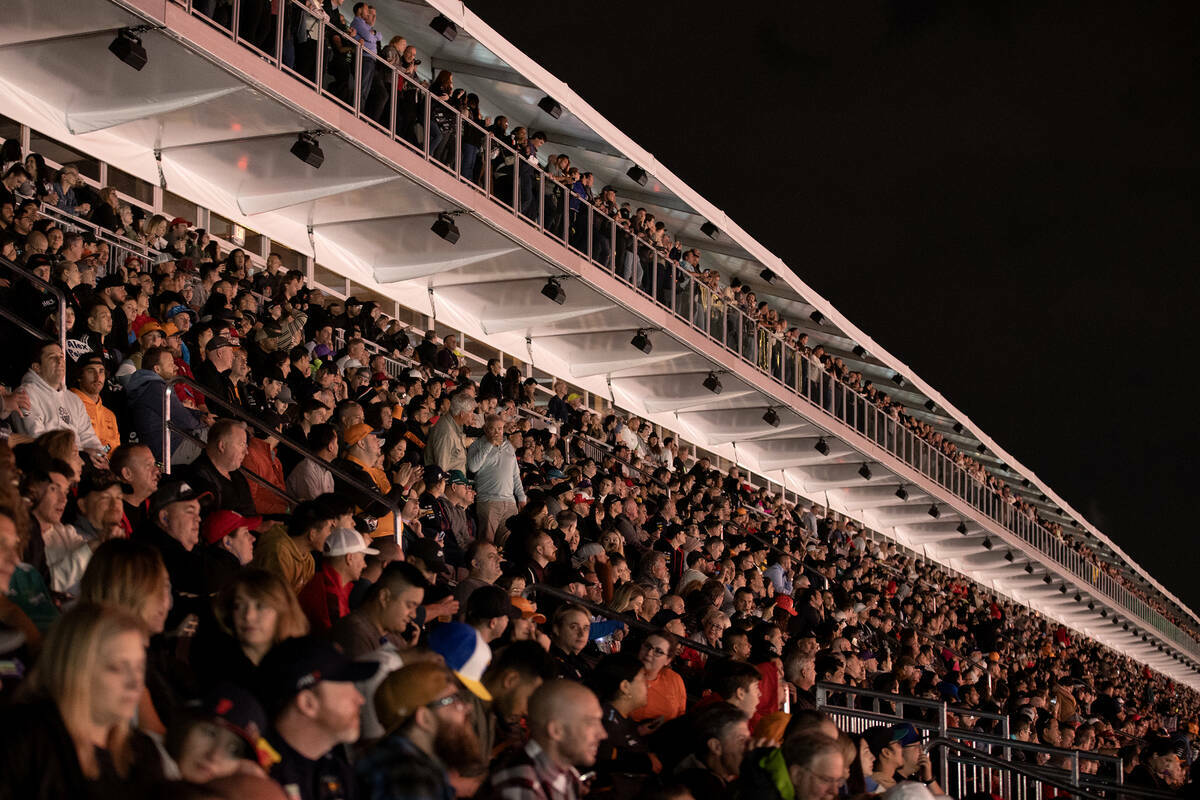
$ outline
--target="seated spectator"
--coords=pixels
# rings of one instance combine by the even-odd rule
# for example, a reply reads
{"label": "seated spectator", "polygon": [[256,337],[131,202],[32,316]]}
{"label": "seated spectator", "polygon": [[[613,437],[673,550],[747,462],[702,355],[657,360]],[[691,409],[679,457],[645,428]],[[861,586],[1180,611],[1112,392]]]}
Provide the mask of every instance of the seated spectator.
{"label": "seated spectator", "polygon": [[291,796],[306,800],[318,800],[327,796],[325,792],[331,783],[341,788],[354,785],[354,772],[342,746],[354,743],[359,737],[359,710],[364,701],[353,682],[367,679],[376,672],[376,664],[351,662],[331,644],[312,635],[284,640],[274,646],[261,661],[259,671],[267,711],[272,725],[265,738],[280,758],[268,772]]}
{"label": "seated spectator", "polygon": [[588,642],[590,623],[590,617],[583,607],[572,604],[565,604],[558,609],[551,621],[551,643],[550,654],[556,662],[559,677],[577,681],[582,680],[590,665],[581,655]]}
{"label": "seated spectator", "polygon": [[[339,471],[352,477],[359,486],[368,487],[374,486],[379,495],[395,503],[402,502],[403,487],[393,486],[383,469],[378,466],[381,453],[381,444],[379,432],[360,421],[343,430],[343,446],[342,457],[333,462]],[[338,493],[353,502],[358,512],[378,520],[372,538],[390,537],[395,535],[395,522],[390,509],[375,495],[334,475],[334,481]]]}
{"label": "seated spectator", "polygon": [[367,545],[362,534],[350,528],[337,528],[332,531],[325,542],[321,567],[301,591],[298,598],[301,606],[310,623],[310,630],[319,634],[329,631],[333,624],[350,613],[349,598],[351,587],[364,571],[366,555],[378,555],[380,551]]}
{"label": "seated spectator", "polygon": [[266,715],[257,699],[243,687],[227,683],[212,689],[196,707],[190,708],[173,723],[164,740],[164,749],[177,765],[182,779],[190,783],[200,785],[242,773],[255,773],[270,766],[270,756],[260,750],[261,735],[267,728]]}
{"label": "seated spectator", "polygon": [[99,441],[103,452],[108,453],[120,446],[121,440],[115,413],[104,405],[101,395],[106,386],[107,367],[103,357],[94,353],[83,356],[76,365],[77,375],[75,385],[71,390],[81,401]]}
{"label": "seated spectator", "polygon": [[611,792],[620,797],[635,797],[657,771],[649,747],[638,726],[629,716],[632,711],[643,706],[648,698],[644,667],[635,656],[623,653],[614,653],[602,658],[588,676],[587,683],[601,703],[606,736],[599,746],[595,763],[596,783],[588,790],[597,794]]}
{"label": "seated spectator", "polygon": [[152,785],[162,777],[161,762],[153,741],[134,729],[133,722],[144,686],[145,658],[144,630],[139,619],[120,608],[80,603],[58,620],[45,640],[42,655],[24,687],[28,700],[0,709],[0,773],[4,774],[5,791],[14,797],[39,798],[147,796]]}
{"label": "seated spectator", "polygon": [[529,700],[529,723],[530,737],[528,743],[500,757],[477,796],[482,800],[506,800],[510,798],[580,798],[583,793],[577,768],[592,766],[595,761],[600,742],[605,736],[601,706],[592,692],[576,683],[566,680],[554,680],[544,684],[535,691]]}
{"label": "seated spectator", "polygon": [[315,574],[316,566],[313,554],[321,552],[338,515],[318,499],[298,504],[292,513],[286,528],[281,525],[273,526],[259,538],[252,564],[276,575],[284,581],[294,595],[299,593]]}
{"label": "seated spectator", "polygon": [[470,571],[467,577],[460,581],[455,588],[454,597],[464,606],[475,589],[493,584],[502,575],[501,560],[498,549],[491,542],[479,540],[471,544],[466,550],[464,559]]}
{"label": "seated spectator", "polygon": [[214,510],[205,517],[201,530],[207,585],[217,594],[230,584],[243,567],[249,565],[253,557],[255,540],[253,531],[263,523],[262,517],[244,517],[230,510]]}
{"label": "seated spectator", "polygon": [[461,685],[445,666],[428,662],[419,662],[399,669],[387,676],[376,691],[375,704],[379,720],[388,734],[371,748],[355,766],[364,797],[376,800],[399,797],[449,798],[455,795],[448,770],[460,770],[474,765],[480,758],[479,741],[470,723],[471,706],[463,696]]}
{"label": "seated spectator", "polygon": [[276,451],[279,441],[277,436],[283,423],[283,418],[271,410],[256,414],[260,420],[272,433],[267,433],[257,427],[247,427],[250,434],[245,455],[240,466],[275,488],[275,492],[258,481],[247,481],[255,511],[260,515],[281,515],[287,512],[290,504],[284,495],[285,491],[285,479],[283,466]]}
{"label": "seated spectator", "polygon": [[639,652],[639,658],[644,666],[648,689],[646,704],[630,713],[631,718],[639,722],[658,720],[666,722],[683,714],[686,708],[686,691],[681,676],[670,667],[676,648],[673,637],[664,630],[648,635],[642,643]]}
{"label": "seated spectator", "polygon": [[[177,375],[174,357],[166,347],[153,347],[142,355],[140,368],[131,373],[125,385],[126,404],[139,442],[148,447],[152,457],[158,462],[164,458],[163,447],[164,420],[162,411],[164,396],[167,392],[166,382]],[[186,407],[176,393],[171,393],[169,402],[172,426],[183,430],[169,430],[172,463],[187,464],[195,460],[202,448],[185,434],[198,435],[204,430],[204,419],[195,411]]]}
{"label": "seated spectator", "polygon": [[158,487],[160,474],[152,451],[147,445],[129,444],[121,446],[110,454],[109,463],[113,473],[122,481],[124,519],[122,525],[128,535],[145,519],[148,512],[149,499]]}
{"label": "seated spectator", "polygon": [[197,550],[201,515],[201,502],[210,496],[183,481],[176,480],[162,484],[150,498],[147,516],[134,533],[134,537],[156,549],[161,557],[170,578],[174,601],[168,625],[174,625],[190,614],[204,614],[212,593],[207,583],[201,552]]}
{"label": "seated spectator", "polygon": [[675,768],[676,777],[691,793],[696,800],[717,800],[728,795],[732,785],[740,777],[742,764],[750,742],[747,713],[727,703],[718,702],[698,710],[691,720],[690,739],[692,750]]}
{"label": "seated spectator", "polygon": [[239,470],[248,452],[247,426],[243,423],[229,419],[221,419],[214,423],[208,431],[208,440],[203,452],[195,460],[187,471],[188,479],[197,486],[212,495],[212,507],[235,511],[243,516],[249,517],[257,515],[248,480]]}
{"label": "seated spectator", "polygon": [[835,740],[818,734],[809,734],[788,737],[782,749],[789,776],[795,789],[796,800],[834,800],[838,795],[845,771],[843,756]]}
{"label": "seated spectator", "polygon": [[320,495],[335,492],[335,482],[332,472],[327,468],[321,466],[321,462],[330,463],[338,456],[338,435],[335,428],[328,424],[316,424],[308,431],[306,444],[318,459],[305,458],[300,460],[286,478],[286,491],[292,496],[301,501],[312,500]]}
{"label": "seated spectator", "polygon": [[51,430],[65,428],[74,431],[80,449],[98,456],[102,454],[103,446],[94,429],[85,407],[79,397],[65,388],[66,358],[57,342],[39,342],[31,352],[32,357],[30,366],[22,379],[21,386],[30,403],[28,411],[13,419],[17,431],[35,437]]}
{"label": "seated spectator", "polygon": [[349,657],[359,660],[392,640],[402,641],[421,609],[428,582],[418,569],[409,563],[397,561],[387,565],[382,571],[379,578],[368,591],[361,606],[339,620],[333,626],[331,638]]}

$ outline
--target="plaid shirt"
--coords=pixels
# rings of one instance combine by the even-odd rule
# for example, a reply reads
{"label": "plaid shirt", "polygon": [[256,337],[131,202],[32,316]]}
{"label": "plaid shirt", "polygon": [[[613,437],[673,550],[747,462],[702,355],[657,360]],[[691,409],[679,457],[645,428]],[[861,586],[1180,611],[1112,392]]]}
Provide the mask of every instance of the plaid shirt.
{"label": "plaid shirt", "polygon": [[359,796],[368,800],[454,800],[455,792],[450,784],[444,767],[402,735],[394,732],[373,746],[355,765],[358,782]]}
{"label": "plaid shirt", "polygon": [[554,763],[536,741],[530,740],[524,747],[511,751],[491,773],[487,782],[476,795],[479,800],[578,800],[582,795],[582,786],[578,772],[572,767],[565,768]]}

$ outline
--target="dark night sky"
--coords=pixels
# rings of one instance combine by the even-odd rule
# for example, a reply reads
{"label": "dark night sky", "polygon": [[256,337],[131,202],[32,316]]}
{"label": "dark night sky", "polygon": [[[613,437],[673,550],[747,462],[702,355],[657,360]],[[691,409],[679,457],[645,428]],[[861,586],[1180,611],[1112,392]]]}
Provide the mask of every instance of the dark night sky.
{"label": "dark night sky", "polygon": [[1200,338],[1193,314],[1200,291],[1196,255],[1200,250],[1198,126],[1200,3],[883,2],[653,2],[645,3],[470,3],[476,12],[777,254],[861,328],[911,367],[1191,606],[1200,608],[1187,530],[1200,474],[1200,423],[1183,398]]}

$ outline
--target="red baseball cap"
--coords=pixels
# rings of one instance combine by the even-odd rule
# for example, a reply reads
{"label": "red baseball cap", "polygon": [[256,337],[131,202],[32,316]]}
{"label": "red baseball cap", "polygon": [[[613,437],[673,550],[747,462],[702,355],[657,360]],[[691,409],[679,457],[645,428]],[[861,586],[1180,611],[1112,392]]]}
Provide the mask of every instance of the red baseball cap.
{"label": "red baseball cap", "polygon": [[776,597],[775,602],[776,607],[782,609],[792,616],[796,616],[798,614],[795,610],[792,596],[784,594]]}
{"label": "red baseball cap", "polygon": [[202,537],[207,544],[214,544],[243,526],[252,530],[258,527],[264,519],[260,516],[246,517],[230,510],[219,510],[210,514],[205,521],[202,530]]}

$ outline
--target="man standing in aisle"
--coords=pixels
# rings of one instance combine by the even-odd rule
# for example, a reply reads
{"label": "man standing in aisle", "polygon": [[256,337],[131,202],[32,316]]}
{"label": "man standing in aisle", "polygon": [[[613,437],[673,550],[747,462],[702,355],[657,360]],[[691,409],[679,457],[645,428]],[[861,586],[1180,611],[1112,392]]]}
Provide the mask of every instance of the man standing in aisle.
{"label": "man standing in aisle", "polygon": [[467,451],[467,470],[475,474],[476,487],[476,511],[478,523],[477,535],[481,538],[491,541],[500,525],[525,504],[526,499],[513,446],[504,435],[504,421],[499,415],[490,415],[485,422],[484,436],[471,444]]}

